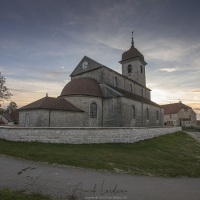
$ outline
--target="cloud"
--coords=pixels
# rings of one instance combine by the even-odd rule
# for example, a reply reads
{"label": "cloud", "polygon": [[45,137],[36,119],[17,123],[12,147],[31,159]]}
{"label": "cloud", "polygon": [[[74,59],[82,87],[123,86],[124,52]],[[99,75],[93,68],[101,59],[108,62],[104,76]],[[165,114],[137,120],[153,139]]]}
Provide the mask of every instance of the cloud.
{"label": "cloud", "polygon": [[160,71],[171,72],[178,71],[178,69],[176,68],[161,68]]}
{"label": "cloud", "polygon": [[192,90],[192,92],[196,93],[200,93],[200,89],[196,89],[198,90]]}

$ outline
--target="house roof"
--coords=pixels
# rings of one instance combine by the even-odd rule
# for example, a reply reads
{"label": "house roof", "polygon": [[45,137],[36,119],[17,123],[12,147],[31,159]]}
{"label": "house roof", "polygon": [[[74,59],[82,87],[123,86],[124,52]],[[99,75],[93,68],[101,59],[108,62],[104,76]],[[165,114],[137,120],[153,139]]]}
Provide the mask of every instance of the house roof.
{"label": "house roof", "polygon": [[78,112],[82,112],[84,111],[76,107],[72,104],[63,98],[56,98],[45,96],[47,97],[45,97],[27,105],[18,109],[19,111],[23,110],[38,109],[44,109],[55,110],[72,111]]}
{"label": "house roof", "polygon": [[164,114],[177,114],[181,108],[185,108],[190,109],[192,108],[186,105],[181,102],[178,103],[175,103],[171,104],[161,105],[161,106],[164,110]]}
{"label": "house roof", "polygon": [[16,110],[10,110],[12,111],[7,111],[3,114],[1,115],[8,120],[10,122],[18,122],[19,118],[19,112]]}
{"label": "house roof", "polygon": [[123,97],[129,98],[134,100],[136,101],[143,102],[143,103],[159,107],[160,108],[161,106],[150,100],[141,96],[131,93],[122,89],[117,88],[112,86],[108,86],[110,87],[117,91],[118,92],[123,95]]}
{"label": "house roof", "polygon": [[74,79],[67,84],[63,89],[60,96],[78,95],[84,95],[89,96],[102,97],[102,92],[100,87],[98,83],[95,79],[87,77],[83,77],[75,79]]}
{"label": "house roof", "polygon": [[13,122],[13,120],[11,116],[7,113],[2,114],[3,117],[10,122]]}

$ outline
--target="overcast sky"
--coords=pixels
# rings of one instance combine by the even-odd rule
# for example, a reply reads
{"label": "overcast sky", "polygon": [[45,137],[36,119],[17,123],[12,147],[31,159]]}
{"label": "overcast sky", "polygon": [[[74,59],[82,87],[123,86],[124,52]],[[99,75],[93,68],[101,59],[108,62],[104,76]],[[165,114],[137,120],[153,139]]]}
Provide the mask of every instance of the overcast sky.
{"label": "overcast sky", "polygon": [[[118,62],[121,58],[122,53],[130,48],[131,42],[131,32],[134,31],[134,37],[135,47],[143,54],[148,65],[146,67],[147,85],[152,91],[152,100],[160,104],[173,103],[180,101],[193,107],[200,120],[200,0],[0,0],[0,70],[7,81],[6,84],[13,94],[12,100],[16,102],[19,107],[27,104],[45,96],[47,92],[52,97],[59,96],[66,83],[70,81],[69,75],[85,55],[121,73],[121,66]],[[6,106],[9,102],[5,102],[1,105]]]}

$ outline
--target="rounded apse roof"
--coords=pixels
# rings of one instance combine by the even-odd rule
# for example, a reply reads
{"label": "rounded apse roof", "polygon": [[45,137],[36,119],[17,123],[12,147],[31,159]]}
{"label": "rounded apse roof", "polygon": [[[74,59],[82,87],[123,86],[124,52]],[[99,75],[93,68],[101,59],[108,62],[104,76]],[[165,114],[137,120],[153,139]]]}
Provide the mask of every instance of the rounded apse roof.
{"label": "rounded apse roof", "polygon": [[144,57],[134,46],[133,44],[130,49],[122,54],[122,58],[121,62],[124,61],[138,57],[144,61]]}
{"label": "rounded apse roof", "polygon": [[98,83],[95,79],[87,77],[82,77],[80,78],[74,79],[69,82],[63,89],[60,96],[78,95],[93,96],[98,97],[102,97],[102,92],[100,87]]}

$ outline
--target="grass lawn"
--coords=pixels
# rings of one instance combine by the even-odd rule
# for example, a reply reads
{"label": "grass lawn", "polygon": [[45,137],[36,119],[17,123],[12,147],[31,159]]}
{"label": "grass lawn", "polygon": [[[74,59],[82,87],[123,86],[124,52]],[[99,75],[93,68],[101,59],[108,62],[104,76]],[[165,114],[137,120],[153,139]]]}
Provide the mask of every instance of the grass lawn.
{"label": "grass lawn", "polygon": [[173,134],[169,134],[155,138],[131,144],[84,144],[80,145],[64,144],[47,144],[35,142],[15,142],[3,140],[0,140],[0,153],[29,160],[46,162],[88,168],[120,172],[127,172],[133,174],[151,175],[169,177],[180,177],[184,176],[193,177],[200,177],[200,143],[184,132],[178,132]]}
{"label": "grass lawn", "polygon": [[8,189],[1,189],[0,192],[0,199],[3,200],[52,200],[52,198],[38,194],[26,194],[20,191],[16,191]]}

